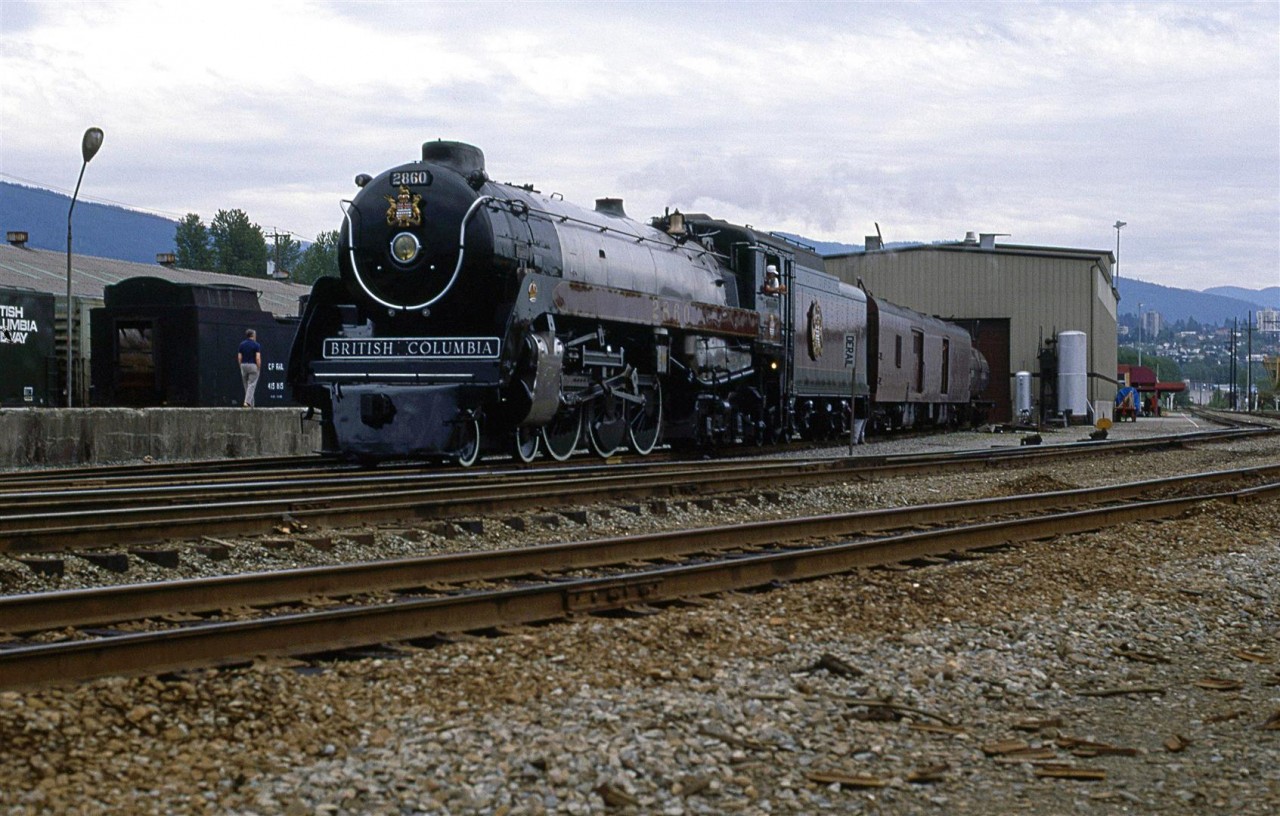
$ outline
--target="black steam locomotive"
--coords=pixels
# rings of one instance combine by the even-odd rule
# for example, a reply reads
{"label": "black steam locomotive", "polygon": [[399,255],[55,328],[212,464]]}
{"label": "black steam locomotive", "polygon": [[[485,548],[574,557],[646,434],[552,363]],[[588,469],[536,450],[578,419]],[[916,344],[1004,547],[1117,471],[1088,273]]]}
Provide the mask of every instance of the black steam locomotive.
{"label": "black steam locomotive", "polygon": [[956,424],[970,419],[971,404],[986,385],[987,365],[962,328],[876,299],[826,274],[814,250],[779,236],[697,215],[669,212],[647,225],[627,218],[618,199],[602,199],[589,211],[533,189],[490,181],[480,149],[459,142],[425,142],[420,160],[355,180],[360,190],[347,205],[339,242],[341,277],[320,279],[309,297],[291,352],[288,375],[296,399],[320,413],[325,451],[365,461],[442,456],[469,466],[483,453],[506,450],[529,462],[541,451],[560,461],[584,444],[601,457],[627,449],[644,456],[660,445],[770,444],[799,437],[817,439],[897,427]]}

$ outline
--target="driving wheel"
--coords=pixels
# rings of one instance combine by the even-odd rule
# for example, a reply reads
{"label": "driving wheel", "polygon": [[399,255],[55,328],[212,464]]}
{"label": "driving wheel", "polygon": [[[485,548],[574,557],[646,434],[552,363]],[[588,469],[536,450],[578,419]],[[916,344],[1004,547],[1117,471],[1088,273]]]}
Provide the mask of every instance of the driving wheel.
{"label": "driving wheel", "polygon": [[548,454],[557,461],[565,461],[575,452],[581,433],[581,410],[577,407],[570,409],[561,409],[541,431],[542,440]]}

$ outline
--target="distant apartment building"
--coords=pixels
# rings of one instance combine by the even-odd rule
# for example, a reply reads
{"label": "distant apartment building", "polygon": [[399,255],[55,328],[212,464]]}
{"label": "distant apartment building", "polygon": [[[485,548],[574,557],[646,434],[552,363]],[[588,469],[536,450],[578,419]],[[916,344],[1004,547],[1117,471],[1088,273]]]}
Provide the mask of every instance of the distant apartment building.
{"label": "distant apartment building", "polygon": [[1141,313],[1141,333],[1142,337],[1150,339],[1158,336],[1163,326],[1162,317],[1159,312],[1152,310],[1148,310]]}
{"label": "distant apartment building", "polygon": [[1280,310],[1272,309],[1265,309],[1257,312],[1257,326],[1259,332],[1266,333],[1280,334]]}

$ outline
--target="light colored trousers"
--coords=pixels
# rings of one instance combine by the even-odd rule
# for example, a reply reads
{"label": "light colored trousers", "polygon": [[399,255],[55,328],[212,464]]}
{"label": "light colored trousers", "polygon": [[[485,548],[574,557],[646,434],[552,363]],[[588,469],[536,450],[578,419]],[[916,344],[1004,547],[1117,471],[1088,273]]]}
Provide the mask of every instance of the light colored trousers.
{"label": "light colored trousers", "polygon": [[240,366],[245,393],[244,398],[244,404],[250,407],[254,407],[254,395],[259,377],[259,367],[253,363],[242,363]]}

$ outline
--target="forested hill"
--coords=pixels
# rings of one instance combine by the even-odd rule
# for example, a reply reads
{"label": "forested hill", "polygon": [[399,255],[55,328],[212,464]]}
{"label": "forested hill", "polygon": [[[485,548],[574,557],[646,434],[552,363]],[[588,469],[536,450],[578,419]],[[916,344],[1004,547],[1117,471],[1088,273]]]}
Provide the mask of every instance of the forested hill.
{"label": "forested hill", "polygon": [[[77,200],[73,220],[73,252],[94,256],[142,263],[155,264],[157,253],[173,253],[177,221],[120,207]],[[65,251],[68,211],[71,197],[52,191],[0,181],[0,231],[27,231],[29,246],[40,249]]]}
{"label": "forested hill", "polygon": [[1157,311],[1165,323],[1194,319],[1203,325],[1221,325],[1237,317],[1242,323],[1247,320],[1250,312],[1266,308],[1265,295],[1269,290],[1262,291],[1238,289],[1234,291],[1250,294],[1250,300],[1164,286],[1122,276],[1118,286],[1121,298],[1118,310],[1120,314],[1138,314],[1140,304],[1143,311]]}

